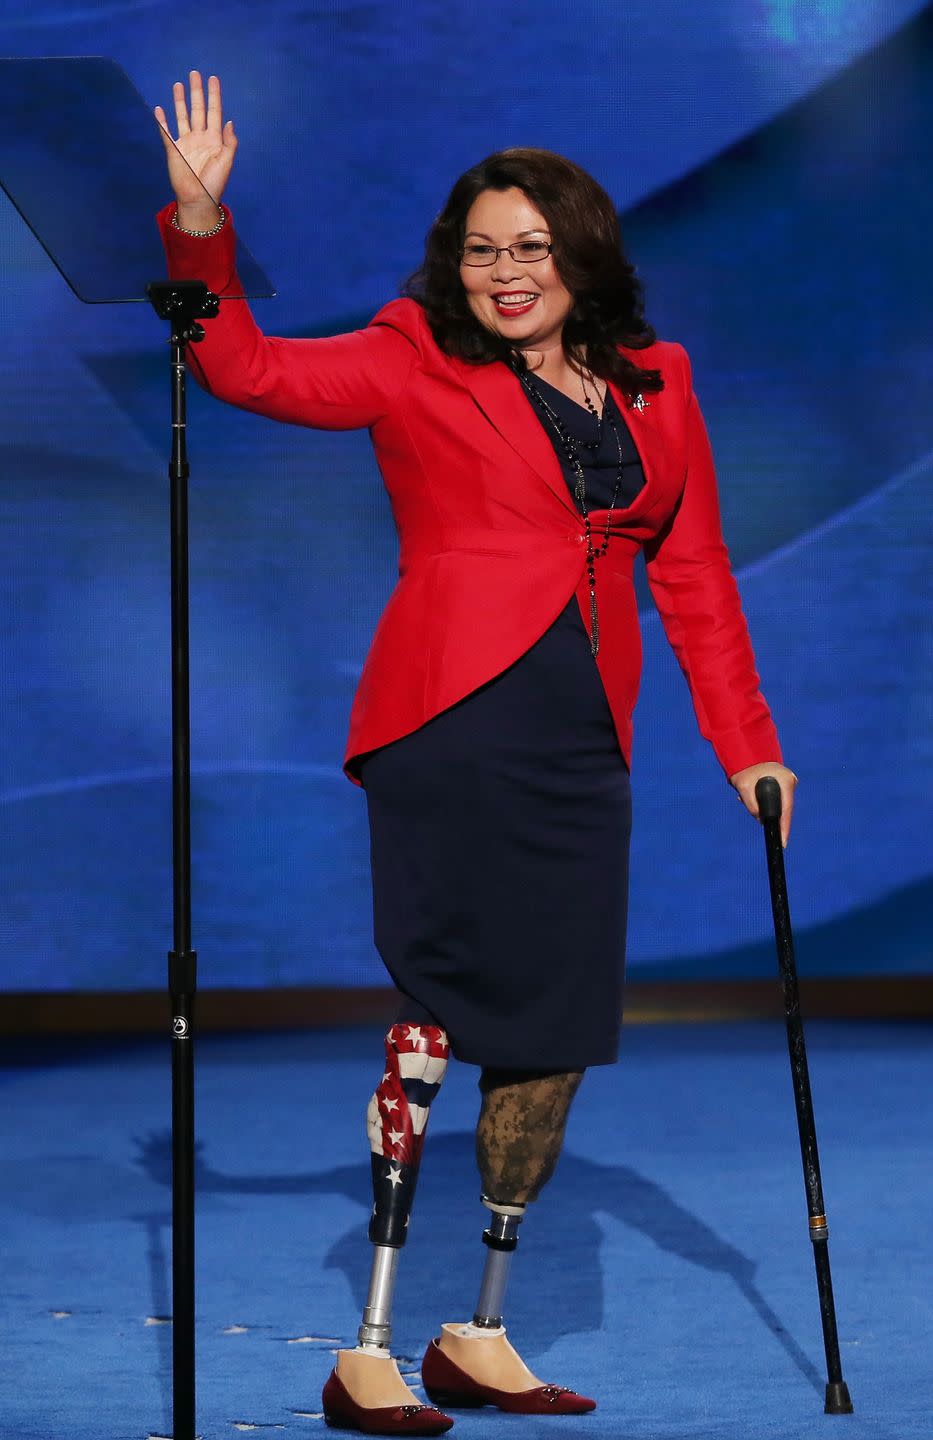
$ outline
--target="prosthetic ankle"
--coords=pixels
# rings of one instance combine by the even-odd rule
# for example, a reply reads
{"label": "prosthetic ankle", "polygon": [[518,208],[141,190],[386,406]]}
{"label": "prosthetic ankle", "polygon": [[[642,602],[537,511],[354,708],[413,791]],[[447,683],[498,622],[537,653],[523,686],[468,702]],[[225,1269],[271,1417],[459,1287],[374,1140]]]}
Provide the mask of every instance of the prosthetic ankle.
{"label": "prosthetic ankle", "polygon": [[445,1031],[437,1026],[400,1023],[393,1025],[385,1037],[386,1070],[369,1104],[366,1118],[371,1154],[374,1205],[368,1235],[375,1248],[369,1291],[360,1329],[358,1348],[373,1353],[385,1353],[391,1339],[391,1309],[399,1251],[405,1243],[430,1108],[446,1073],[449,1045]]}
{"label": "prosthetic ankle", "polygon": [[518,1242],[518,1229],[523,1219],[526,1207],[524,1203],[508,1205],[497,1202],[483,1194],[482,1202],[492,1213],[492,1218],[482,1237],[488,1249],[476,1312],[471,1325],[464,1330],[478,1334],[501,1330],[503,1303],[514,1251]]}

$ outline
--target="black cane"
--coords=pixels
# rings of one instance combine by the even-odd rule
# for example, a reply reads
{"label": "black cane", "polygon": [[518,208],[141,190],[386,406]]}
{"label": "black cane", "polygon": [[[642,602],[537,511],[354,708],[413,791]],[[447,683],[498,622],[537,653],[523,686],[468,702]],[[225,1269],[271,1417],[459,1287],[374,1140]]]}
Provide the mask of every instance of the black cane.
{"label": "black cane", "polygon": [[197,955],[192,948],[191,911],[188,514],[189,467],[186,449],[186,346],[205,335],[198,319],[216,315],[220,303],[201,281],[171,281],[149,284],[147,294],[157,314],[171,323],[172,442],[170,464],[172,744],[173,930],[173,947],[168,956],[172,1060],[173,1440],[195,1440],[194,1105],[194,1067],[193,1042]]}
{"label": "black cane", "polygon": [[755,792],[764,833],[778,961],[783,989],[788,1044],[809,1219],[809,1233],[814,1255],[828,1379],[824,1407],[826,1414],[849,1414],[854,1410],[842,1373],[828,1247],[828,1225],[825,1211],[803,1025],[800,1013],[798,982],[788,901],[780,822],[782,810],[781,787],[774,776],[764,776],[756,783]]}

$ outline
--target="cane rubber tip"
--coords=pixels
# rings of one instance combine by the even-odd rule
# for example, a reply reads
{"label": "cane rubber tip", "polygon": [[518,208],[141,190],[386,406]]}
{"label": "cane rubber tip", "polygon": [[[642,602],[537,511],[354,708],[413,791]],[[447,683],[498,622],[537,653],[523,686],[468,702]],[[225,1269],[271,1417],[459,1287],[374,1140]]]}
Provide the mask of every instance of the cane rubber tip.
{"label": "cane rubber tip", "polygon": [[824,1414],[851,1414],[854,1410],[847,1386],[844,1381],[836,1383],[827,1383],[826,1388]]}
{"label": "cane rubber tip", "polygon": [[759,809],[759,814],[762,821],[780,818],[782,811],[782,801],[780,785],[775,776],[765,775],[758,780],[755,787],[755,794]]}

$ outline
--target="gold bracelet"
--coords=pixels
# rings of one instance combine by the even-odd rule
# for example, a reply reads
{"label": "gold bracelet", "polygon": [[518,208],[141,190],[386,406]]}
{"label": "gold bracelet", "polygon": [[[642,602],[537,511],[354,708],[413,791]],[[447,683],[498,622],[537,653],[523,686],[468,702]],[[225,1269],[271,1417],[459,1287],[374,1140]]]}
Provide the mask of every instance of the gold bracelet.
{"label": "gold bracelet", "polygon": [[191,230],[181,226],[178,221],[177,207],[171,218],[171,225],[181,233],[198,238],[206,238],[214,236],[222,229],[226,222],[226,212],[221,208],[220,219],[212,229],[206,230]]}

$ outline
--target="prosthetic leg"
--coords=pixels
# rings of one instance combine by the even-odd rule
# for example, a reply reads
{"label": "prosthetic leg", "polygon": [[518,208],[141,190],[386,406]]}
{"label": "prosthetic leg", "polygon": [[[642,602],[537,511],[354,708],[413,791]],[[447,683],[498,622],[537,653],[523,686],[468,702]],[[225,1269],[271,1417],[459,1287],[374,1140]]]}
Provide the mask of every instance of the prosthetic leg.
{"label": "prosthetic leg", "polygon": [[453,1420],[431,1406],[419,1404],[391,1358],[391,1311],[399,1252],[405,1243],[429,1111],[446,1072],[449,1048],[446,1033],[438,1026],[397,1023],[387,1032],[385,1072],[368,1106],[367,1127],[371,1150],[374,1202],[368,1237],[375,1246],[369,1289],[355,1349],[339,1351],[337,1365],[323,1388],[322,1403],[327,1424],[379,1434],[439,1435],[451,1427]]}
{"label": "prosthetic leg", "polygon": [[487,1252],[477,1305],[471,1323],[444,1323],[440,1336],[429,1345],[422,1364],[422,1378],[429,1398],[444,1406],[492,1404],[515,1413],[580,1414],[595,1408],[595,1402],[563,1387],[540,1383],[510,1344],[503,1323],[504,1296],[527,1202],[535,1199],[552,1174],[560,1152],[570,1103],[582,1078],[582,1072],[524,1075],[513,1072],[484,1071],[480,1081],[483,1101],[477,1133],[477,1157],[483,1185],[482,1203],[491,1214],[482,1237]]}
{"label": "prosthetic leg", "polygon": [[488,1248],[477,1307],[471,1323],[474,1330],[503,1330],[503,1303],[513,1256],[518,1243],[518,1229],[522,1222],[526,1208],[524,1204],[504,1205],[491,1200],[487,1195],[481,1195],[482,1202],[492,1213],[492,1220],[482,1234],[483,1242]]}
{"label": "prosthetic leg", "polygon": [[446,1033],[439,1026],[396,1024],[386,1034],[386,1070],[368,1106],[367,1127],[370,1142],[374,1204],[368,1235],[375,1248],[368,1297],[358,1335],[358,1348],[387,1350],[391,1340],[391,1309],[399,1252],[405,1244],[430,1107],[439,1090],[447,1068],[449,1047]]}

